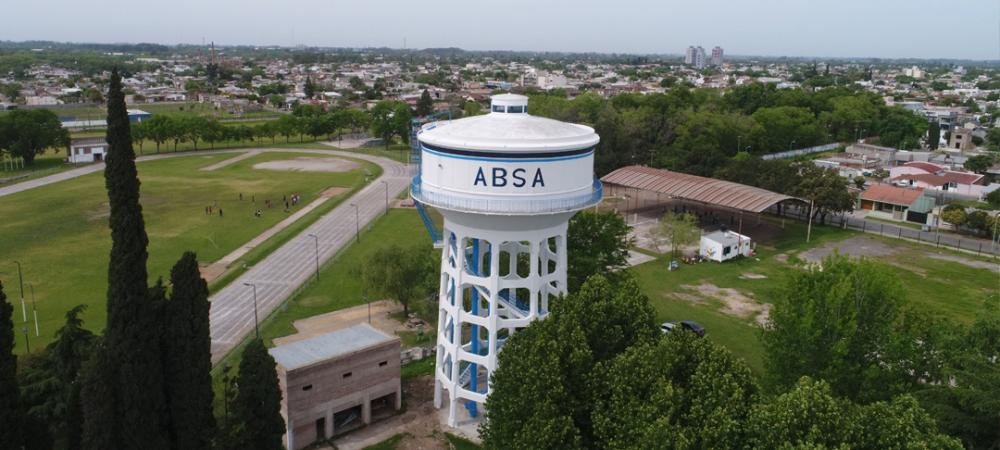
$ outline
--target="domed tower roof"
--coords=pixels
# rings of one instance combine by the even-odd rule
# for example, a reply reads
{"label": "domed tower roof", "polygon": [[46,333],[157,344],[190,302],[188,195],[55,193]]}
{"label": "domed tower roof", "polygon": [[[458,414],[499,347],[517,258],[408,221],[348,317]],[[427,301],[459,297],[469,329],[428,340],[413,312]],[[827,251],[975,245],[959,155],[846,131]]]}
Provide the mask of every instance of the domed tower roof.
{"label": "domed tower roof", "polygon": [[595,146],[599,141],[599,137],[591,127],[529,115],[528,110],[528,97],[514,94],[502,94],[493,96],[489,114],[448,121],[438,122],[425,126],[418,136],[419,141],[429,146],[455,150],[467,150],[502,153],[547,152],[561,152],[585,149]]}

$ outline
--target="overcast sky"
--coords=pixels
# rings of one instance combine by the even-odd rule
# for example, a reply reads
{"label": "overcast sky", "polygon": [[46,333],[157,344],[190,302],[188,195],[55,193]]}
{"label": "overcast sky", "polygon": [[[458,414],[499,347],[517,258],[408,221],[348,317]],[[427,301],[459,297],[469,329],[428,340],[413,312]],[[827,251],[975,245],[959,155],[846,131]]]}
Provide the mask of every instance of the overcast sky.
{"label": "overcast sky", "polygon": [[0,39],[99,42],[201,43],[203,39],[222,44],[404,47],[404,37],[408,48],[451,47],[478,50],[512,50],[681,54],[688,45],[722,46],[728,54],[784,56],[830,56],[1000,59],[1000,0],[644,0],[490,0],[168,0],[163,2],[135,0],[4,0]]}

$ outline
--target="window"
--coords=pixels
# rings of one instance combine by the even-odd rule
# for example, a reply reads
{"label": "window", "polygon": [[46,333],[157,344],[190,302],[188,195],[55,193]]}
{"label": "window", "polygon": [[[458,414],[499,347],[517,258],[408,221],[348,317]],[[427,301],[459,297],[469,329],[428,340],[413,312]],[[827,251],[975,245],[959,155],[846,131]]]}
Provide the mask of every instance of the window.
{"label": "window", "polygon": [[724,247],[723,248],[722,255],[729,255],[731,251],[731,247],[730,246],[726,246]]}
{"label": "window", "polygon": [[380,366],[378,367],[383,367],[387,365],[387,361],[383,361],[378,364]]}
{"label": "window", "polygon": [[504,106],[500,105],[493,105],[492,107],[492,111],[494,112],[503,113],[505,112]]}
{"label": "window", "polygon": [[509,106],[507,112],[510,113],[522,113],[524,108],[523,106]]}
{"label": "window", "polygon": [[351,377],[352,376],[352,372],[347,372],[342,375],[342,378],[346,379]]}
{"label": "window", "polygon": [[311,390],[313,386],[310,384],[302,387],[303,392],[304,391],[308,391]]}

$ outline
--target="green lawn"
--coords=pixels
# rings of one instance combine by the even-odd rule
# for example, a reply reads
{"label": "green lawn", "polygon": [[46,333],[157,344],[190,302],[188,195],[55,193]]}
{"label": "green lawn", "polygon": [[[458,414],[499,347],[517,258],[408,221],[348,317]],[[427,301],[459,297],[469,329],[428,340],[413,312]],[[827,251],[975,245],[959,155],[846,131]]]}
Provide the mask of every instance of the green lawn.
{"label": "green lawn", "polygon": [[[149,241],[149,270],[151,283],[159,276],[168,277],[170,268],[184,250],[195,250],[203,263],[214,262],[286,217],[281,207],[268,209],[262,205],[265,198],[280,203],[283,194],[300,193],[304,206],[329,186],[356,188],[365,182],[365,170],[378,174],[380,168],[364,161],[362,168],[344,173],[291,172],[255,170],[251,167],[258,162],[314,155],[290,152],[262,154],[214,171],[200,172],[199,168],[237,155],[231,153],[203,155],[138,163],[143,209]],[[104,303],[108,252],[110,247],[107,200],[102,172],[77,178],[0,198],[1,233],[0,252],[4,257],[0,267],[0,275],[10,299],[19,304],[15,259],[23,263],[25,283],[34,283],[42,336],[31,336],[31,348],[38,348],[50,341],[55,330],[63,321],[63,313],[74,305],[84,303],[92,306],[85,315],[86,325],[93,330],[102,330],[105,322]],[[217,204],[225,215],[205,215],[205,206]],[[17,352],[24,351],[23,335],[18,334]],[[265,209],[263,217],[254,219],[253,212],[257,207]],[[256,206],[250,202],[251,195],[256,196]],[[244,200],[237,198],[242,191]]]}
{"label": "green lawn", "polygon": [[[192,102],[163,102],[161,103],[134,103],[127,105],[131,109],[137,109],[155,114],[176,115],[196,115],[221,119],[242,118],[266,118],[277,117],[283,113],[267,110],[248,112],[241,116],[232,115],[224,108],[216,109],[213,104]],[[54,112],[58,117],[73,117],[77,120],[98,120],[106,117],[106,109],[104,105],[80,105],[78,106],[70,106],[47,108]],[[7,113],[3,110],[0,114]]]}
{"label": "green lawn", "polygon": [[[669,258],[665,257],[632,268],[642,288],[649,297],[660,321],[693,319],[705,326],[709,337],[745,359],[756,374],[763,372],[762,353],[758,340],[760,330],[751,319],[743,319],[721,312],[722,301],[704,297],[700,303],[678,298],[673,293],[698,294],[681,286],[708,283],[724,288],[733,288],[766,304],[785,275],[794,269],[798,252],[862,234],[833,227],[814,226],[811,244],[805,242],[805,225],[798,223],[789,223],[783,236],[766,245],[759,245],[756,257],[725,262],[721,264],[709,262],[693,265],[682,265],[678,271],[668,271]],[[930,246],[868,235],[868,237],[893,247],[897,253],[876,259],[891,265],[903,286],[911,305],[962,323],[972,323],[985,295],[999,288],[997,274],[953,262],[928,257],[927,252],[985,261],[973,256],[938,250]],[[762,279],[752,279],[741,276],[747,273],[766,276]],[[778,261],[777,254],[786,254],[790,262]]]}
{"label": "green lawn", "polygon": [[51,151],[36,156],[33,165],[29,166],[19,167],[15,169],[9,170],[0,165],[0,179],[12,179],[5,183],[0,181],[0,186],[18,183],[32,179],[50,175],[74,168],[84,166],[83,164],[73,165],[64,162],[66,156],[64,151]]}

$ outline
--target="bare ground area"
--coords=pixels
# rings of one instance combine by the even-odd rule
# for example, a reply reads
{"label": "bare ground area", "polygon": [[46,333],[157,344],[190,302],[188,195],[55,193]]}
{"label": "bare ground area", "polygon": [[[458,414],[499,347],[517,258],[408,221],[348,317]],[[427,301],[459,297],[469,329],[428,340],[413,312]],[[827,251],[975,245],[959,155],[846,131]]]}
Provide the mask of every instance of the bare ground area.
{"label": "bare ground area", "polygon": [[329,157],[317,158],[319,157],[298,157],[293,159],[268,161],[254,164],[253,169],[292,171],[321,172],[345,172],[359,168],[360,164],[356,162],[341,158]]}
{"label": "bare ground area", "polygon": [[[699,285],[681,285],[682,288],[695,291],[701,296],[718,300],[723,303],[722,313],[744,319],[749,319],[753,318],[757,323],[761,325],[765,324],[769,316],[771,305],[758,302],[751,297],[746,295],[735,289],[729,288],[722,288],[710,283],[703,283]],[[676,293],[674,295],[682,299],[689,299],[688,294],[683,297]]]}
{"label": "bare ground area", "polygon": [[[824,258],[835,252],[853,257],[884,257],[894,255],[909,248],[902,246],[895,246],[870,236],[856,236],[851,238],[836,242],[828,243],[822,246],[800,253],[802,259],[812,263],[818,263]],[[930,249],[921,248],[916,250],[920,256],[935,259],[950,261],[973,268],[993,270],[1000,270],[1000,265],[993,263],[951,254],[934,252]],[[883,259],[886,263],[912,271],[920,275],[926,275],[926,271],[908,264],[904,261],[898,261],[890,259]]]}
{"label": "bare ground area", "polygon": [[401,312],[403,308],[399,303],[388,300],[371,302],[369,315],[369,305],[361,305],[311,317],[292,322],[298,333],[292,335],[274,339],[274,345],[282,345],[320,335],[369,321],[369,317],[372,318],[370,324],[375,328],[390,334],[394,334],[398,331],[405,331],[410,330],[406,325],[393,318],[392,314]]}

